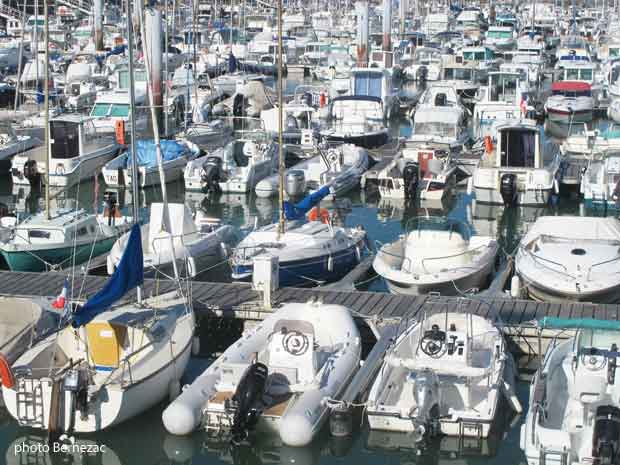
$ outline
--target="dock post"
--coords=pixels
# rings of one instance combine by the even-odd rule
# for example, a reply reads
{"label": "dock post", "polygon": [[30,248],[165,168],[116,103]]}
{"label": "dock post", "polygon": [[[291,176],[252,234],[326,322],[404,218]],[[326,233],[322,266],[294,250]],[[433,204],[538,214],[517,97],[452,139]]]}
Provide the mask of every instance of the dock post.
{"label": "dock post", "polygon": [[391,37],[392,15],[392,0],[383,0],[383,37],[384,65],[386,69],[392,67],[392,63],[393,61],[392,56]]}
{"label": "dock post", "polygon": [[94,15],[94,33],[95,51],[99,52],[104,50],[103,35],[103,0],[95,0],[93,5]]}
{"label": "dock post", "polygon": [[270,310],[272,309],[272,293],[278,289],[279,285],[279,260],[277,256],[264,255],[258,256],[253,259],[252,288],[256,291],[262,292],[263,298],[263,305],[265,309]]}

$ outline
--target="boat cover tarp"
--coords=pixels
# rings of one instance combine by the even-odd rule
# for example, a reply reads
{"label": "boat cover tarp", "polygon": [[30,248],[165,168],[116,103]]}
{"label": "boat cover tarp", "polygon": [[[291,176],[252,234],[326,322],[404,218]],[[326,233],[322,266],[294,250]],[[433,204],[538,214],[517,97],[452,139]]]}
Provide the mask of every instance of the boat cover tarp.
{"label": "boat cover tarp", "polygon": [[77,328],[87,324],[99,314],[107,309],[111,306],[130,290],[143,283],[143,256],[140,226],[135,223],[131,230],[129,238],[123,255],[118,266],[111,277],[103,288],[93,296],[82,306],[78,308],[74,314],[72,322],[72,327]]}
{"label": "boat cover tarp", "polygon": [[592,319],[569,319],[554,317],[545,317],[538,322],[540,328],[549,329],[588,329],[611,330],[620,330],[620,321],[615,321]]}
{"label": "boat cover tarp", "polygon": [[329,186],[325,186],[315,192],[310,194],[296,204],[292,204],[288,201],[284,201],[284,209],[286,220],[296,220],[301,219],[315,206],[325,197],[331,192]]}
{"label": "boat cover tarp", "polygon": [[[137,160],[139,166],[143,166],[148,168],[157,166],[156,146],[154,140],[149,139],[147,140],[138,140],[135,145],[136,145]],[[175,140],[161,140],[160,143],[162,154],[163,162],[174,160],[184,155],[188,152],[187,146]],[[131,166],[131,159],[132,155],[131,151],[128,151],[127,162],[127,167]]]}

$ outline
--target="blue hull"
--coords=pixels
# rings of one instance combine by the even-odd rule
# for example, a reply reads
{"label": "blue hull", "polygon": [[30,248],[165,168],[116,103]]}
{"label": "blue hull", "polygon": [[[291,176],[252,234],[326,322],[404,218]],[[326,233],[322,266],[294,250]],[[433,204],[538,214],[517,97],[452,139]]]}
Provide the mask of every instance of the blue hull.
{"label": "blue hull", "polygon": [[[342,278],[360,262],[357,255],[355,246],[332,255],[332,266],[330,272],[329,261],[329,255],[326,255],[298,260],[279,263],[279,283],[280,287],[305,287],[337,281]],[[253,265],[233,265],[232,270],[234,280],[234,275],[249,275],[239,280],[246,281],[251,281],[252,277]],[[358,246],[363,249],[361,242]]]}

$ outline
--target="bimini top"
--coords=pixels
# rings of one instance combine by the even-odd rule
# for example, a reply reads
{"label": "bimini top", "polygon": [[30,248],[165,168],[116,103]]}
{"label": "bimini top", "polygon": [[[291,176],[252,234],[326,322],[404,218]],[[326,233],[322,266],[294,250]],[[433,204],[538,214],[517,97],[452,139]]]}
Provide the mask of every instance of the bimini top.
{"label": "bimini top", "polygon": [[563,91],[578,92],[587,91],[591,90],[591,86],[589,83],[577,81],[560,81],[552,83],[552,91]]}

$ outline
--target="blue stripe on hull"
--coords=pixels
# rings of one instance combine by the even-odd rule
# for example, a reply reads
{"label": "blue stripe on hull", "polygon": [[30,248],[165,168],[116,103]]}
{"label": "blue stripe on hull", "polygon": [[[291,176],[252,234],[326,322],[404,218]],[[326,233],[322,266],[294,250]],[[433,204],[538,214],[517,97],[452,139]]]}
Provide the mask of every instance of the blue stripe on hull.
{"label": "blue stripe on hull", "polygon": [[[297,287],[313,285],[317,284],[317,281],[321,283],[337,281],[343,277],[354,267],[359,263],[355,247],[332,255],[333,266],[330,272],[328,268],[329,255],[286,262],[280,262],[279,285],[282,287]],[[233,274],[251,274],[242,281],[250,281],[252,278],[252,274],[253,265],[233,265]]]}

